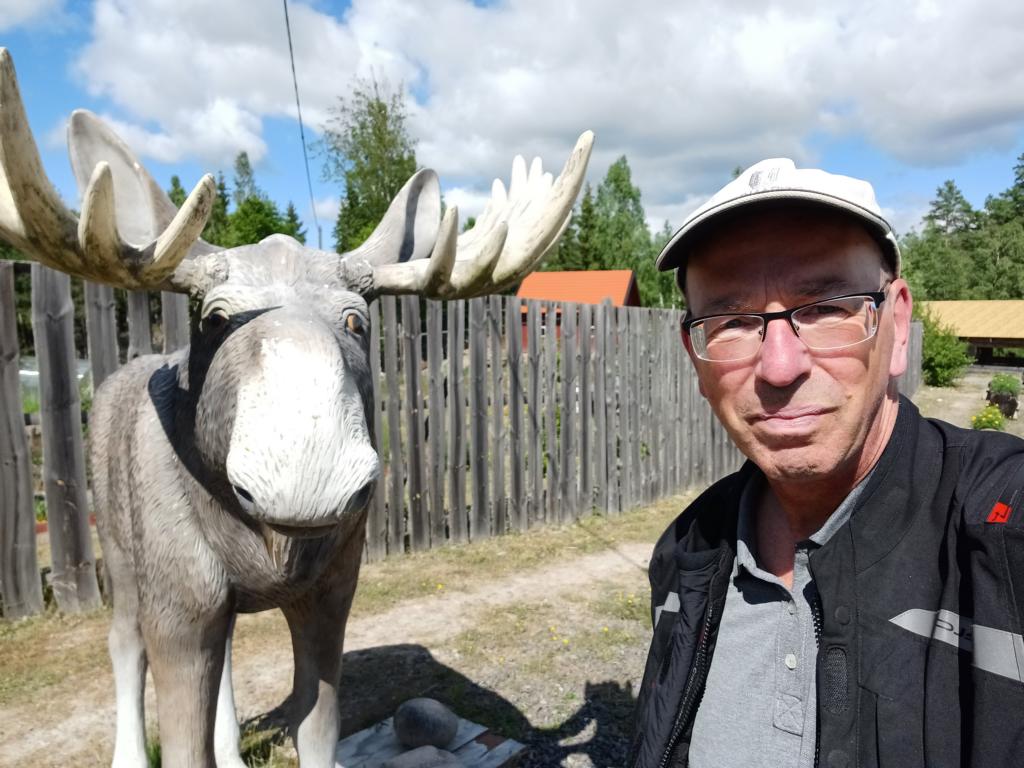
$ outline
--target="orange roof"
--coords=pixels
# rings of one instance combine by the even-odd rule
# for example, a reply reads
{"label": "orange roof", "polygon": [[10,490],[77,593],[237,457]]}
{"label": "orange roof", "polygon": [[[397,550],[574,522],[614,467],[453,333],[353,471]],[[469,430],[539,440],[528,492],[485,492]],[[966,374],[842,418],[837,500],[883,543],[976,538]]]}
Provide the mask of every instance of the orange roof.
{"label": "orange roof", "polygon": [[608,299],[616,306],[639,305],[639,299],[632,270],[586,270],[584,271],[561,271],[533,272],[523,280],[517,294],[518,298],[590,304],[599,304]]}

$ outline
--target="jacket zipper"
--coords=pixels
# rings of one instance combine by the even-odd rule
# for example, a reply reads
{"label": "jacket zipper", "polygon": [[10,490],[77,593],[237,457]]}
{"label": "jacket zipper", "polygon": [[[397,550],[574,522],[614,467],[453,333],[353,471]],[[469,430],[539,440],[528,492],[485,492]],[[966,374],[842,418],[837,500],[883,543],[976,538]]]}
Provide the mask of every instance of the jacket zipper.
{"label": "jacket zipper", "polygon": [[[820,645],[822,628],[822,618],[821,614],[822,610],[820,596],[815,587],[813,598],[810,603],[814,633],[815,637],[816,649],[820,649]],[[816,712],[815,717],[815,749],[813,765],[817,768],[819,764],[820,742],[820,720]],[[815,685],[817,685],[817,674],[816,679]]]}
{"label": "jacket zipper", "polygon": [[697,650],[694,662],[670,736],[667,746],[657,768],[666,768],[680,736],[689,718],[705,676],[704,666],[706,659],[711,625],[713,618],[713,602],[709,600],[708,606],[706,611],[699,646]]}

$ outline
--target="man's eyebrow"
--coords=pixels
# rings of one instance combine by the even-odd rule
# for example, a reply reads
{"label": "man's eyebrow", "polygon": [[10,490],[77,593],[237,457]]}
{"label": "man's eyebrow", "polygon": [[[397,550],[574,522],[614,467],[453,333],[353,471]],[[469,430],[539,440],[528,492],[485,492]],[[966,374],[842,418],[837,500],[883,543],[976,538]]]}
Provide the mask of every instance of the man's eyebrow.
{"label": "man's eyebrow", "polygon": [[[857,289],[852,287],[848,280],[839,276],[826,276],[801,279],[797,278],[792,285],[792,293],[809,301],[845,294]],[[731,313],[742,313],[752,311],[750,301],[743,296],[729,295],[709,300],[703,307],[702,316]]]}

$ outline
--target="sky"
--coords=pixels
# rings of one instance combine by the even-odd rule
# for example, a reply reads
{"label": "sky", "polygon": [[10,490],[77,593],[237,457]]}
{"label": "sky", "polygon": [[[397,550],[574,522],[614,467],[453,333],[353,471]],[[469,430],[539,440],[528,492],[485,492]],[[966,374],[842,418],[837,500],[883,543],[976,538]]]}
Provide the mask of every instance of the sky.
{"label": "sky", "polygon": [[[929,0],[894,2],[863,0],[731,0],[719,3],[587,0],[478,2],[463,0],[289,0],[288,6],[306,140],[313,145],[334,108],[359,77],[403,87],[418,163],[439,172],[447,204],[458,205],[463,219],[483,209],[494,177],[508,178],[513,155],[541,156],[546,169],[558,172],[582,130],[597,134],[587,180],[596,186],[615,159],[626,155],[653,230],[681,224],[686,215],[731,178],[732,169],[774,156],[872,181],[882,209],[899,233],[919,226],[938,185],[952,178],[975,207],[1012,184],[1014,163],[1024,150],[1024,4],[1017,0]],[[0,43],[13,57],[30,123],[49,176],[68,204],[77,208],[77,193],[65,150],[65,124],[72,109],[87,108],[109,121],[165,189],[174,173],[189,190],[205,172],[223,171],[230,184],[234,157],[244,149],[254,164],[257,184],[281,206],[293,201],[315,245],[314,207],[328,248],[342,186],[322,178],[323,157],[310,154],[314,201],[311,205],[304,168],[282,0],[0,0]]]}

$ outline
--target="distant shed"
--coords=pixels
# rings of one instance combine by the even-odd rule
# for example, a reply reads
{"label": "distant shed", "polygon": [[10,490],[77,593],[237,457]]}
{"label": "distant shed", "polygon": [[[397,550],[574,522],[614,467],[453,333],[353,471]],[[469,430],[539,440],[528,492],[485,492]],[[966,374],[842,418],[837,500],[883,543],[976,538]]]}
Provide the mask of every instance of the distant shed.
{"label": "distant shed", "polygon": [[959,300],[955,301],[931,301],[919,302],[942,324],[952,328],[959,338],[977,348],[983,357],[990,355],[993,348],[1024,348],[1024,300]]}

